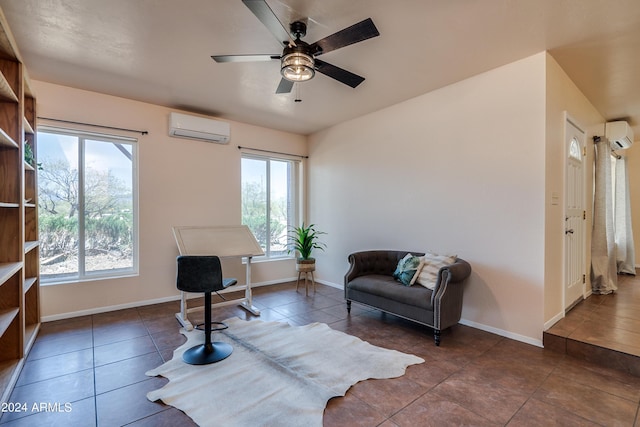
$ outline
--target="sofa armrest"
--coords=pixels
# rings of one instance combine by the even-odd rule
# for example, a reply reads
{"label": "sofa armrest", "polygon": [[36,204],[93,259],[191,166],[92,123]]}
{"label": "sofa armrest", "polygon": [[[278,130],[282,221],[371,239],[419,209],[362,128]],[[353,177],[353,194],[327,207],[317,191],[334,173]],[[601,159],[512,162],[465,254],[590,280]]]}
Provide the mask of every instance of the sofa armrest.
{"label": "sofa armrest", "polygon": [[463,259],[457,258],[453,264],[443,267],[439,270],[435,287],[432,296],[432,303],[438,298],[441,298],[442,294],[446,291],[447,285],[459,283],[465,280],[471,273],[471,267],[469,263]]}
{"label": "sofa armrest", "polygon": [[460,319],[462,307],[463,291],[462,282],[471,275],[471,267],[469,263],[462,259],[458,258],[455,263],[441,268],[439,272],[436,286],[432,294],[431,301],[434,308],[434,327],[439,330],[445,329],[457,323]]}
{"label": "sofa armrest", "polygon": [[471,267],[469,263],[463,259],[457,258],[455,263],[440,269],[448,271],[450,283],[456,283],[464,281],[471,273]]}

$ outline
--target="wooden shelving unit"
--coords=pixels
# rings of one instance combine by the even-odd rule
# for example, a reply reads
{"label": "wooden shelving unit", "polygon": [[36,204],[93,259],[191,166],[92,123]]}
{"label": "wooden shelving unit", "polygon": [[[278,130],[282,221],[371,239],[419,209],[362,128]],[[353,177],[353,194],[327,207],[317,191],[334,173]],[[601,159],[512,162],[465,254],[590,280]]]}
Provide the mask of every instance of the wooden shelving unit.
{"label": "wooden shelving unit", "polygon": [[36,156],[36,101],[30,85],[26,70],[4,15],[0,9],[0,402],[7,402],[29,351],[39,330],[40,322],[39,255],[37,197],[37,164],[27,164],[24,159],[25,144],[29,145]]}

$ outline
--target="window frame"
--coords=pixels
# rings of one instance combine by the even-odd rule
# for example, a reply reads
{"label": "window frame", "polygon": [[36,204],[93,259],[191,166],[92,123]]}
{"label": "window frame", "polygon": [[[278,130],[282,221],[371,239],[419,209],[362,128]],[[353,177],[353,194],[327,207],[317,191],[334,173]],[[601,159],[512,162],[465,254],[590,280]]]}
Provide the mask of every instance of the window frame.
{"label": "window frame", "polygon": [[[39,125],[37,134],[44,133],[73,137],[78,139],[78,159],[78,188],[83,190],[78,190],[78,264],[76,273],[61,274],[48,277],[41,274],[40,281],[43,286],[74,283],[137,276],[139,275],[139,248],[140,244],[139,209],[138,139],[130,136],[93,132],[79,129],[67,128],[45,125]],[[133,223],[132,238],[132,267],[118,268],[93,272],[87,272],[85,254],[86,247],[85,200],[84,186],[86,174],[85,165],[87,140],[100,142],[125,144],[131,146],[132,188],[132,219]]]}
{"label": "window frame", "polygon": [[[295,158],[295,156],[258,154],[242,152],[241,157],[240,185],[241,191],[241,222],[244,226],[243,218],[244,202],[242,198],[243,186],[243,180],[242,161],[245,159],[262,161],[266,161],[266,170],[267,174],[265,178],[266,183],[267,223],[267,229],[269,230],[270,224],[271,202],[271,161],[275,161],[286,162],[290,164],[290,177],[287,192],[289,213],[293,218],[288,218],[287,233],[288,234],[289,227],[298,225],[302,216],[303,196],[303,164],[302,159]],[[258,257],[254,257],[253,260],[259,262],[264,261],[292,259],[295,258],[295,254],[288,252],[291,247],[287,238],[286,249],[286,253],[273,255],[270,243],[264,250],[264,255]]]}

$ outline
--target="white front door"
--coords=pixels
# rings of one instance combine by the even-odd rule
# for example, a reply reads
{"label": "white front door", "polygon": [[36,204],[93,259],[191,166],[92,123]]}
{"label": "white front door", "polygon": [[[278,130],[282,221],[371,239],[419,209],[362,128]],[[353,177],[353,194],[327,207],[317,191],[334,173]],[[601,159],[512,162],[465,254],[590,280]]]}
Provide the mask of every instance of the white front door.
{"label": "white front door", "polygon": [[565,310],[570,308],[578,302],[583,299],[586,278],[585,261],[585,225],[586,214],[584,202],[584,150],[583,152],[585,133],[568,119],[565,123],[566,161],[565,224],[564,231],[565,235],[564,266],[565,271],[564,298],[564,306]]}

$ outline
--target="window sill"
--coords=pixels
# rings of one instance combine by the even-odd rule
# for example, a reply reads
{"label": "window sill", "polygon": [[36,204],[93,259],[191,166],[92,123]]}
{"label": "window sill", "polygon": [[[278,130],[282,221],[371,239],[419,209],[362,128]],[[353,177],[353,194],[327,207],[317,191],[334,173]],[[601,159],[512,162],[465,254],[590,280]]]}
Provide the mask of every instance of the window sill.
{"label": "window sill", "polygon": [[49,286],[64,285],[80,283],[100,281],[109,280],[115,280],[128,278],[140,276],[138,272],[132,272],[130,273],[124,273],[116,275],[104,276],[91,276],[80,278],[65,278],[53,279],[48,281],[41,278],[41,286]]}
{"label": "window sill", "polygon": [[[274,262],[288,261],[295,260],[295,257],[289,256],[275,257],[269,258],[262,256],[264,257],[253,257],[251,260],[251,264],[269,263]],[[242,257],[242,264],[246,264],[248,262],[247,261],[246,257]]]}

